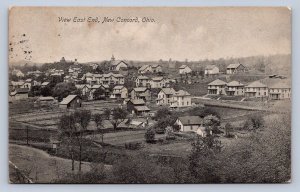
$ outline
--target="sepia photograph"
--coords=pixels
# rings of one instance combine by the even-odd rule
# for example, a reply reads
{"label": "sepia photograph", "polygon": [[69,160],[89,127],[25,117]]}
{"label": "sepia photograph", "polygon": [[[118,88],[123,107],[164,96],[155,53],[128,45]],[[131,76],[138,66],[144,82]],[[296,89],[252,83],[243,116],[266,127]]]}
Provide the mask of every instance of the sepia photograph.
{"label": "sepia photograph", "polygon": [[14,6],[9,8],[8,35],[8,93],[9,183],[14,184],[212,184],[237,183],[291,183],[291,136],[292,82],[291,9],[287,7],[30,7]]}

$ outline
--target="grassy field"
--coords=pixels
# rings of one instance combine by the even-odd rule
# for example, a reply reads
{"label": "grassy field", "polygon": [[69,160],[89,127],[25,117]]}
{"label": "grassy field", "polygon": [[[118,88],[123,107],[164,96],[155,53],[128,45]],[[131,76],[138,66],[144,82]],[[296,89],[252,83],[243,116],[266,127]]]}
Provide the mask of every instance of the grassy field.
{"label": "grassy field", "polygon": [[[45,152],[41,150],[36,149],[29,147],[22,146],[10,144],[9,149],[9,160],[13,163],[26,175],[33,180],[34,183],[48,183],[60,178],[66,175],[71,173],[71,160],[55,157],[50,156]],[[82,171],[85,172],[90,170],[90,163],[84,162],[82,166]],[[75,162],[75,166],[78,167],[78,162]]]}

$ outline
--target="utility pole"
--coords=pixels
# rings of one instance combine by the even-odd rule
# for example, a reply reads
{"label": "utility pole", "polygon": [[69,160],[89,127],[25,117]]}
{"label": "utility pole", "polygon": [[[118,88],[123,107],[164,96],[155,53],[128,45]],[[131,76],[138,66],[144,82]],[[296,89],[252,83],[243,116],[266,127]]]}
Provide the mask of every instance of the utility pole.
{"label": "utility pole", "polygon": [[28,137],[29,133],[29,129],[27,125],[26,128],[26,141],[27,145],[29,145],[29,141]]}

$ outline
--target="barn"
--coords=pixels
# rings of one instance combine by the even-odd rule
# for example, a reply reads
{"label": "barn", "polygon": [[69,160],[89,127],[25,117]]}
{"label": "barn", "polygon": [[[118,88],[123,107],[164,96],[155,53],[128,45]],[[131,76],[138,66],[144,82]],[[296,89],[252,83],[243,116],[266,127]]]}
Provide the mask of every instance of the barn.
{"label": "barn", "polygon": [[77,95],[68,95],[67,97],[62,100],[59,104],[59,107],[65,109],[71,108],[75,109],[73,108],[78,108],[82,106],[82,99]]}

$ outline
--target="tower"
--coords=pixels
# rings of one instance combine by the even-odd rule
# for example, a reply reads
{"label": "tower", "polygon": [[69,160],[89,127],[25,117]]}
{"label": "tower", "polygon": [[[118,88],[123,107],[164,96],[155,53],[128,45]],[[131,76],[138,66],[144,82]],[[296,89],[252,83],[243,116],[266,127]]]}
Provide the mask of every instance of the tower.
{"label": "tower", "polygon": [[116,60],[115,59],[114,55],[112,55],[111,60],[112,61]]}

